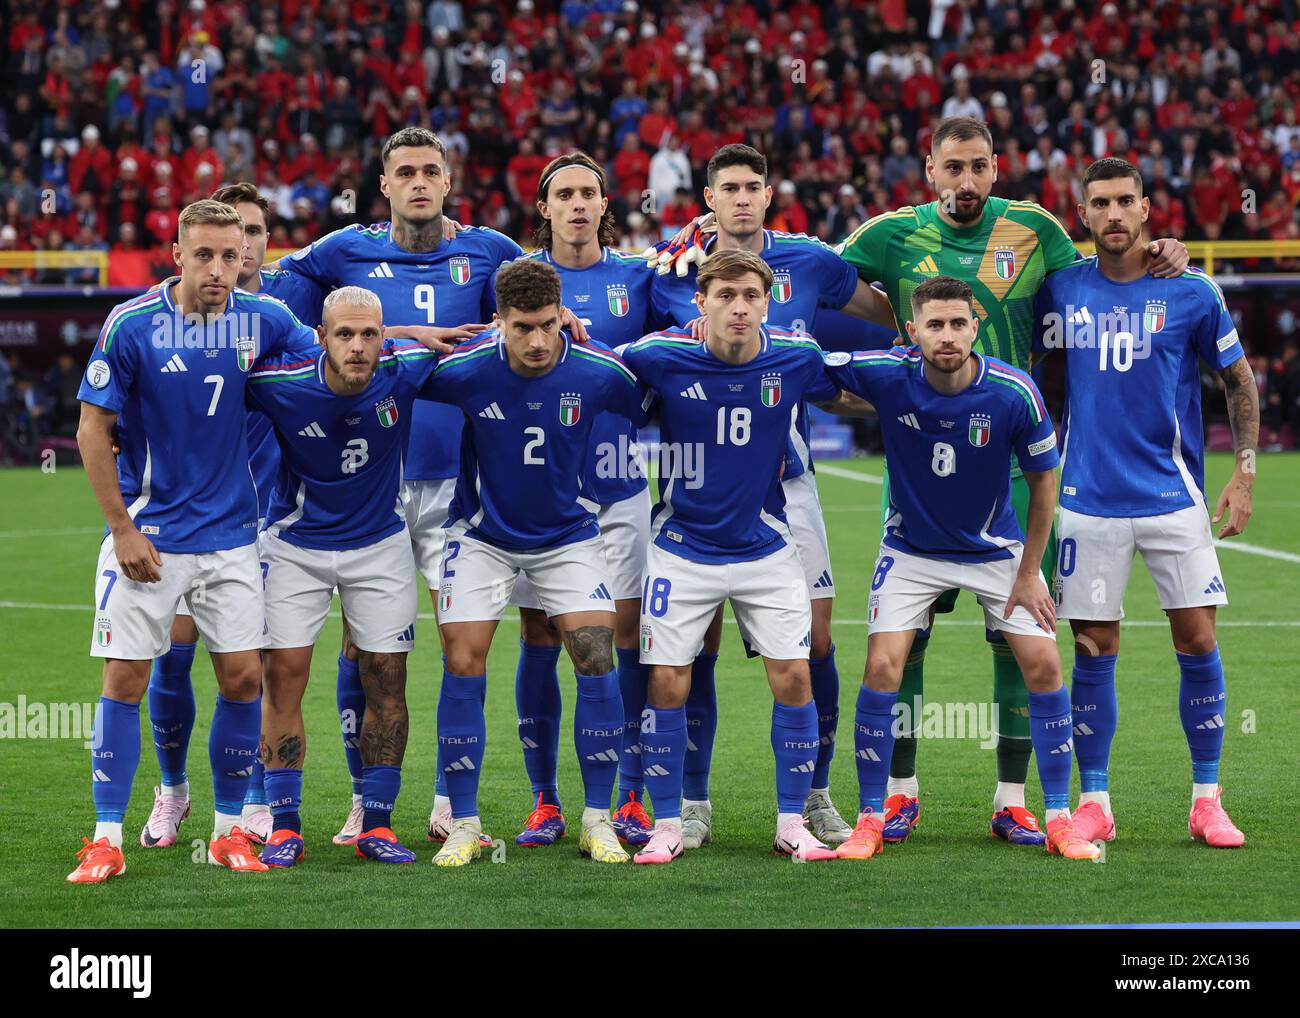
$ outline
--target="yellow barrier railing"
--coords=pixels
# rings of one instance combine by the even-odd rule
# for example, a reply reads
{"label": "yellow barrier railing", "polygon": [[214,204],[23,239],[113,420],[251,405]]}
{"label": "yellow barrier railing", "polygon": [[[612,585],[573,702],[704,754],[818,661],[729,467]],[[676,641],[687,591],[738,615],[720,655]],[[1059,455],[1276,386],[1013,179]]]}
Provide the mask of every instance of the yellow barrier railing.
{"label": "yellow barrier railing", "polygon": [[[1264,241],[1226,241],[1192,241],[1186,243],[1192,261],[1201,265],[1206,273],[1213,275],[1216,261],[1239,258],[1300,258],[1300,240]],[[57,269],[94,268],[97,273],[99,287],[107,286],[109,254],[98,251],[0,251],[0,269]],[[265,257],[268,264],[292,254],[294,249],[269,249]],[[1087,255],[1094,254],[1094,246],[1090,240],[1076,244],[1080,251]]]}
{"label": "yellow barrier railing", "polygon": [[98,251],[0,251],[0,269],[61,269],[92,268],[97,270],[98,280],[97,285],[101,287],[107,286],[109,257],[106,252]]}

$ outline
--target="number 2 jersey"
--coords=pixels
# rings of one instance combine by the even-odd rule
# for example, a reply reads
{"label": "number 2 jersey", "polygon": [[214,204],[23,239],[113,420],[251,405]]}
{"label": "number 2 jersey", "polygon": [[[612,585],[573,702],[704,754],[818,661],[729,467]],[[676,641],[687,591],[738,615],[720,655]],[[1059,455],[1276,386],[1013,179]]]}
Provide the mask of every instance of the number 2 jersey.
{"label": "number 2 jersey", "polygon": [[258,499],[250,464],[244,389],[248,375],[260,358],[313,347],[317,336],[277,299],[233,289],[224,312],[205,322],[184,317],[174,303],[169,285],[116,306],[104,323],[79,390],[77,399],[117,413],[119,455],[117,465],[120,490],[137,528],[163,553],[203,553],[245,546],[255,541],[258,523]]}
{"label": "number 2 jersey", "polygon": [[1200,359],[1218,372],[1245,356],[1220,288],[1204,272],[1189,267],[1179,278],[1162,279],[1147,275],[1129,283],[1114,283],[1101,272],[1095,255],[1051,276],[1037,299],[1035,350],[1065,350],[1067,405],[1063,426],[1061,506],[1086,515],[1123,518],[1165,514],[1203,503],[1203,425],[1201,411]]}
{"label": "number 2 jersey", "polygon": [[652,334],[620,351],[629,366],[656,395],[662,421],[657,503],[652,512],[652,539],[659,548],[692,561],[710,563],[753,561],[783,548],[788,532],[781,475],[792,423],[804,400],[818,402],[835,398],[840,388],[827,379],[820,347],[807,336],[763,326],[759,355],[744,365],[727,364],[685,330],[668,330]]}
{"label": "number 2 jersey", "polygon": [[916,346],[887,351],[831,354],[826,357],[827,372],[842,388],[870,401],[879,415],[890,470],[889,511],[882,543],[898,551],[957,562],[983,562],[1013,557],[1011,547],[1024,541],[1012,501],[1010,464],[1013,451],[1025,471],[1051,471],[1058,463],[1056,435],[1038,390],[1026,374],[997,359],[972,352],[977,364],[976,378],[964,391],[949,395],[934,390],[925,377],[921,352]]}
{"label": "number 2 jersey", "polygon": [[[464,227],[454,238],[427,252],[407,252],[392,239],[392,223],[384,222],[368,226],[353,225],[330,233],[280,262],[281,268],[307,277],[327,290],[356,284],[380,296],[385,326],[414,325],[448,327],[490,321],[495,302],[489,281],[497,267],[524,254],[518,244],[496,231],[480,227]],[[462,417],[449,407],[420,401],[413,410],[404,477],[408,480],[432,480],[456,476]]]}
{"label": "number 2 jersey", "polygon": [[252,374],[248,388],[249,407],[261,411],[273,423],[280,452],[280,466],[267,518],[267,531],[291,544],[309,549],[340,550],[368,547],[404,529],[405,519],[399,497],[402,465],[416,394],[436,366],[436,354],[417,343],[387,340],[369,386],[356,395],[337,395],[325,382],[325,351],[319,346],[305,357],[284,356],[269,361]]}
{"label": "number 2 jersey", "polygon": [[619,357],[598,344],[575,344],[563,330],[558,361],[544,376],[523,377],[511,369],[501,335],[494,330],[442,357],[420,393],[422,400],[436,400],[457,407],[464,417],[459,470],[447,525],[463,522],[468,536],[512,551],[534,551],[598,537],[596,517],[579,501],[593,424],[601,413],[619,414],[638,424],[644,423],[648,395]]}

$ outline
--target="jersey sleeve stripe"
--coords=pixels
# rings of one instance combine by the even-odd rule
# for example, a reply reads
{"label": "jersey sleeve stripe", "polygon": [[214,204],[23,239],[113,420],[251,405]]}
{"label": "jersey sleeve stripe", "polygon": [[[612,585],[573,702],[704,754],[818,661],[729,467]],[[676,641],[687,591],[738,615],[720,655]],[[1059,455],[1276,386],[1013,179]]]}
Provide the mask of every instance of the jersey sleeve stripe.
{"label": "jersey sleeve stripe", "polygon": [[434,370],[434,374],[438,374],[448,368],[494,353],[496,339],[475,344],[470,348],[459,349],[441,359]]}
{"label": "jersey sleeve stripe", "polygon": [[1183,271],[1182,278],[1191,279],[1208,286],[1214,294],[1216,300],[1221,310],[1227,315],[1228,311],[1222,291],[1217,282],[1201,270],[1189,267]]}
{"label": "jersey sleeve stripe", "polygon": [[161,291],[153,291],[124,303],[112,312],[102,327],[98,347],[101,352],[107,352],[116,333],[117,328],[121,322],[141,312],[152,309],[155,303],[162,304]]}
{"label": "jersey sleeve stripe", "polygon": [[1039,422],[1046,417],[1046,410],[1034,386],[1018,376],[1002,369],[989,365],[988,370],[988,375],[995,380],[1011,386],[1017,390],[1031,407],[1035,414],[1035,423]]}
{"label": "jersey sleeve stripe", "polygon": [[915,218],[915,209],[910,206],[891,212],[882,213],[868,220],[860,226],[848,237],[837,246],[840,250],[846,250],[851,246],[874,225],[890,220],[902,218]]}
{"label": "jersey sleeve stripe", "polygon": [[589,361],[600,364],[619,373],[631,384],[636,384],[636,376],[629,370],[617,356],[597,350],[574,345],[571,349],[572,354]]}

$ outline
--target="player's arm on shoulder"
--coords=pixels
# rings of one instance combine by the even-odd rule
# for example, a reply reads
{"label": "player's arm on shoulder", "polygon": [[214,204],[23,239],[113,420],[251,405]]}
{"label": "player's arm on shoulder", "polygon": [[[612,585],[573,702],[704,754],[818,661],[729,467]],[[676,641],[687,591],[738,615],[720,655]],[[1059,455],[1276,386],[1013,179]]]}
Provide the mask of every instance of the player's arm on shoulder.
{"label": "player's arm on shoulder", "polygon": [[121,494],[114,451],[114,431],[118,418],[117,411],[82,400],[77,440],[87,477],[113,538],[115,554],[122,570],[128,579],[139,582],[157,582],[160,578],[161,557],[151,542],[138,531],[130,515]]}
{"label": "player's arm on shoulder", "polygon": [[864,417],[877,415],[875,409],[867,400],[854,393],[841,389],[835,397],[813,402],[818,408],[838,416],[849,417]]}
{"label": "player's arm on shoulder", "polygon": [[1234,472],[1219,496],[1213,522],[1218,523],[1226,510],[1229,516],[1218,534],[1220,539],[1243,533],[1253,512],[1252,491],[1256,470],[1260,414],[1258,390],[1247,359],[1244,355],[1218,372],[1226,388],[1230,424],[1233,436],[1236,461]]}
{"label": "player's arm on shoulder", "polygon": [[392,325],[384,327],[384,340],[408,338],[415,340],[431,350],[441,353],[448,353],[454,350],[457,344],[474,339],[477,335],[492,326],[485,323],[469,323],[456,327],[442,327],[423,325]]}
{"label": "player's arm on shoulder", "polygon": [[1043,470],[1024,470],[1023,475],[1029,491],[1026,533],[1019,570],[1010,596],[1007,602],[1004,618],[1010,618],[1013,608],[1018,604],[1026,608],[1045,631],[1054,634],[1056,626],[1055,606],[1051,595],[1041,576],[1041,561],[1049,539],[1056,508],[1057,479],[1055,468]]}
{"label": "player's arm on shoulder", "polygon": [[853,294],[848,303],[840,309],[845,313],[892,330],[897,328],[894,313],[888,297],[884,292],[859,278]]}

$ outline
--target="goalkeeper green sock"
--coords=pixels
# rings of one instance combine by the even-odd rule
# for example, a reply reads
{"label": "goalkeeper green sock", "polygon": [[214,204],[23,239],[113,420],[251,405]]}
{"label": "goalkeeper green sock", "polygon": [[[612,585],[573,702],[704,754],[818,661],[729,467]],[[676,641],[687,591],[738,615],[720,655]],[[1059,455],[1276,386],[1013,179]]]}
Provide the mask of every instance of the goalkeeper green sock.
{"label": "goalkeeper green sock", "polygon": [[895,743],[890,770],[889,795],[900,793],[916,796],[917,792],[915,757],[917,749],[916,733],[919,729],[923,688],[924,659],[929,640],[929,635],[918,632],[904,667],[897,703],[905,706],[903,730],[898,733]]}
{"label": "goalkeeper green sock", "polygon": [[1000,643],[991,645],[994,659],[994,699],[997,706],[997,774],[999,783],[1023,786],[1026,782],[1032,751],[1032,746],[1028,708],[1028,692],[1021,672],[1009,647]]}

